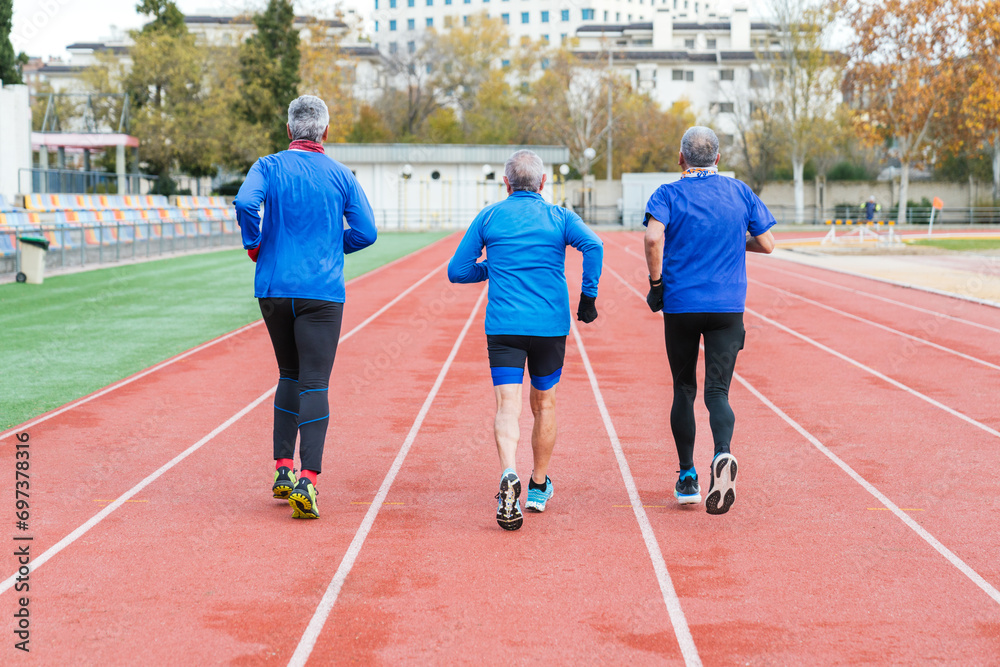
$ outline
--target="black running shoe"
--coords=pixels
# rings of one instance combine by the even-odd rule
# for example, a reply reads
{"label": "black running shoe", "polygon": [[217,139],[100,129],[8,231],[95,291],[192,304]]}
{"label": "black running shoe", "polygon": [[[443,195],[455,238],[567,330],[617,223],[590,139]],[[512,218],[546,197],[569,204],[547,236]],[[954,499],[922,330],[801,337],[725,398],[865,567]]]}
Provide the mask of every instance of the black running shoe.
{"label": "black running shoe", "polygon": [[692,468],[691,470],[681,471],[678,480],[675,485],[675,489],[674,494],[680,505],[695,504],[701,502],[700,488],[697,475]]}
{"label": "black running shoe", "polygon": [[279,499],[286,500],[294,488],[296,483],[295,471],[284,466],[282,466],[275,471],[274,482],[272,488],[273,497]]}
{"label": "black running shoe", "polygon": [[515,472],[511,469],[506,469],[501,479],[499,491],[496,496],[498,503],[496,517],[498,525],[503,529],[511,531],[518,530],[523,522],[523,517],[518,499],[521,491],[521,483]]}
{"label": "black running shoe", "polygon": [[318,493],[308,477],[301,477],[296,486],[287,499],[293,510],[293,518],[304,519],[319,519],[318,507],[316,499]]}
{"label": "black running shoe", "polygon": [[735,500],[735,482],[738,470],[736,458],[727,452],[716,456],[712,463],[711,474],[711,485],[706,501],[706,510],[709,514],[718,515],[728,512]]}

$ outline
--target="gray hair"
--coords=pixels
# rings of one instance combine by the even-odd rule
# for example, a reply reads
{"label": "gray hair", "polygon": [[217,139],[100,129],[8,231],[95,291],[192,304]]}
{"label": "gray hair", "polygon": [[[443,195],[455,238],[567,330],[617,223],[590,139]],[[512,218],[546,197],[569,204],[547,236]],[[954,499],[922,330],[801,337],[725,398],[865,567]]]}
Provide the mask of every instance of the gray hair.
{"label": "gray hair", "polygon": [[544,173],[544,167],[541,158],[535,153],[529,150],[518,150],[506,162],[504,168],[504,174],[512,190],[538,192],[541,186]]}
{"label": "gray hair", "polygon": [[321,98],[311,95],[303,95],[292,101],[288,108],[288,124],[293,140],[303,139],[320,142],[323,134],[329,124],[330,117],[327,106]]}
{"label": "gray hair", "polygon": [[687,165],[691,167],[712,167],[719,153],[719,140],[714,131],[707,127],[701,126],[693,126],[684,133],[681,142],[681,152]]}

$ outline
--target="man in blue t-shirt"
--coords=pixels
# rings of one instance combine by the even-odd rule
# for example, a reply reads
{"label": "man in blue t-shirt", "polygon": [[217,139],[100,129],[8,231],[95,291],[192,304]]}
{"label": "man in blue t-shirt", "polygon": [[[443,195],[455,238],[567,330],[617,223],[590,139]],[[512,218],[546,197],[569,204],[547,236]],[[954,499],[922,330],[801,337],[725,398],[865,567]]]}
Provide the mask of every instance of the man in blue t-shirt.
{"label": "man in blue t-shirt", "polygon": [[648,200],[645,216],[645,251],[650,287],[647,302],[653,312],[663,311],[667,355],[673,379],[673,401],[669,420],[681,467],[674,494],[680,504],[700,503],[701,494],[694,466],[696,371],[700,340],[704,338],[706,377],[704,395],[715,445],[706,510],[711,514],[725,514],[735,501],[736,458],[730,452],[735,418],[727,398],[737,356],[746,341],[743,322],[747,285],[745,252],[771,253],[775,244],[770,229],[776,221],[761,201],[744,182],[718,175],[719,141],[710,128],[696,126],[687,130],[682,139],[679,164],[684,171],[681,180],[660,186]]}
{"label": "man in blue t-shirt", "polygon": [[[603,258],[603,243],[574,212],[546,203],[540,194],[546,179],[541,159],[528,149],[513,153],[504,168],[508,199],[483,209],[473,221],[448,266],[449,279],[456,283],[472,283],[490,280],[485,325],[489,358],[497,406],[494,429],[502,471],[496,519],[505,530],[517,530],[523,524],[519,500],[521,484],[515,471],[525,362],[531,379],[530,403],[534,419],[532,442],[534,466],[529,485],[525,508],[542,513],[554,490],[547,472],[556,437],[555,392],[564,361],[566,337],[571,325],[565,266],[567,244],[583,252],[583,278],[577,319],[589,324],[598,317],[595,303]],[[477,261],[486,248],[488,260]]]}
{"label": "man in blue t-shirt", "polygon": [[[290,502],[293,518],[318,519],[315,486],[321,465],[330,411],[328,389],[340,333],[345,295],[344,256],[373,244],[377,236],[372,210],[358,181],[349,169],[326,156],[322,143],[328,136],[329,114],[326,104],[316,96],[304,95],[291,102],[288,109],[289,150],[262,157],[253,164],[234,202],[245,250],[256,264],[254,289],[273,347],[279,372],[274,402],[273,448],[275,467],[272,496]],[[293,464],[297,434],[299,439],[301,469],[297,480]],[[263,225],[259,209],[264,206]]]}

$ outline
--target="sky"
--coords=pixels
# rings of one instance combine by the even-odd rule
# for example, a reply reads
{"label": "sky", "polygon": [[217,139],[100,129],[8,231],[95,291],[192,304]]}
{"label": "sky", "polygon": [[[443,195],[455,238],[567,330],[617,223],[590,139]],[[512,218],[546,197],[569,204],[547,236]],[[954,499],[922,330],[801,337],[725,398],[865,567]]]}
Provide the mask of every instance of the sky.
{"label": "sky", "polygon": [[[138,0],[14,0],[13,26],[11,39],[15,52],[24,52],[31,56],[69,58],[64,48],[71,43],[101,41],[113,36],[116,30],[122,32],[141,26],[145,19],[134,12]],[[205,14],[225,12],[237,12],[266,6],[266,0],[176,0],[179,9],[186,14]],[[338,3],[334,0],[295,0],[296,13],[330,17]],[[345,9],[354,9],[364,17],[373,9],[374,0],[339,0]],[[761,4],[767,0],[750,0],[751,14]]]}

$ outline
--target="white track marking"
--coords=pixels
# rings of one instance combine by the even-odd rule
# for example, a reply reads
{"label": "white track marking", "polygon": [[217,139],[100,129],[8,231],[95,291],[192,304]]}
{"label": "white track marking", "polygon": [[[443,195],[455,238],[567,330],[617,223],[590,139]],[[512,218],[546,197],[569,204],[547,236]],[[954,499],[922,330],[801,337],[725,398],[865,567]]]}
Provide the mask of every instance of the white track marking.
{"label": "white track marking", "polygon": [[795,293],[755,279],[749,279],[750,282],[806,302],[834,313],[872,326],[888,332],[940,350],[995,370],[1000,370],[1000,366],[984,360],[933,342],[881,324],[822,303]]}
{"label": "white track marking", "polygon": [[[996,602],[1000,604],[1000,591],[993,586],[896,505],[892,501],[824,445],[814,436],[783,411],[736,372],[733,377],[765,405],[774,412],[887,508],[891,512],[959,570]],[[614,276],[644,300],[641,294],[615,271],[609,268]]]}
{"label": "white track marking", "polygon": [[[976,322],[903,302],[864,291],[852,288],[797,272],[774,267],[755,261],[754,264],[767,270],[784,274],[865,297],[903,307],[913,310],[993,332],[1000,333],[1000,329]],[[863,279],[878,280],[873,277],[855,274],[849,274]],[[835,270],[823,267],[810,267],[820,270],[833,271]],[[888,283],[898,287],[908,287],[902,284],[901,283]],[[795,264],[800,264],[791,260],[781,260]],[[943,294],[947,296],[956,296],[952,294]],[[878,282],[887,282],[882,279]],[[922,289],[915,286],[914,289]]]}
{"label": "white track marking", "polygon": [[[228,419],[205,436],[155,471],[73,531],[32,561],[30,567],[32,572],[79,538],[143,489],[259,405],[276,391],[277,383],[263,394]],[[446,263],[434,268],[419,281],[413,284],[374,314],[339,338],[339,344],[347,340],[427,280],[444,267]],[[0,596],[16,582],[16,573],[0,584]]]}
{"label": "white track marking", "polygon": [[577,327],[573,322],[572,331],[609,438],[630,500],[631,505],[652,563],[667,610],[686,665],[690,667],[700,666],[702,663],[675,590],[663,556],[644,508],[618,437],[598,384],[597,380]]}
{"label": "white track marking", "polygon": [[288,664],[293,667],[306,664],[327,619],[374,523],[392,485],[397,476],[431,406],[487,293],[484,288],[441,369],[414,422],[355,535],[296,648]]}
{"label": "white track marking", "polygon": [[736,372],[734,378],[835,464],[931,546],[996,602],[1000,604],[1000,592],[944,545],[845,462],[825,446],[814,436],[784,412]]}
{"label": "white track marking", "polygon": [[[257,326],[263,323],[263,320],[257,320],[231,332],[197,346],[186,351],[85,397],[69,403],[54,411],[43,415],[33,420],[0,433],[0,440],[19,432],[23,432],[36,425],[89,402],[121,387],[136,381],[152,373],[182,360],[187,357]],[[373,275],[438,244],[450,237],[449,235],[417,250],[347,281],[344,285],[351,285],[355,282]]]}
{"label": "white track marking", "polygon": [[833,355],[878,378],[974,426],[1000,439],[1000,432],[979,421],[932,398],[866,365],[782,324],[747,307],[746,312],[828,353]]}

